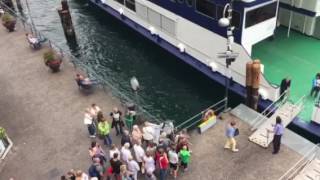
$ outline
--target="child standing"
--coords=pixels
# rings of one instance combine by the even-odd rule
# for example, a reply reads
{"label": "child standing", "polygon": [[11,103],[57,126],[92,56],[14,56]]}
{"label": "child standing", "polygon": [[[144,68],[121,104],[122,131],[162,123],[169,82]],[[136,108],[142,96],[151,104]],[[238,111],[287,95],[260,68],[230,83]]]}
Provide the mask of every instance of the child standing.
{"label": "child standing", "polygon": [[188,167],[188,165],[190,161],[191,154],[186,145],[185,144],[181,150],[180,149],[179,156],[181,160],[181,165],[184,169],[184,171],[187,171]]}

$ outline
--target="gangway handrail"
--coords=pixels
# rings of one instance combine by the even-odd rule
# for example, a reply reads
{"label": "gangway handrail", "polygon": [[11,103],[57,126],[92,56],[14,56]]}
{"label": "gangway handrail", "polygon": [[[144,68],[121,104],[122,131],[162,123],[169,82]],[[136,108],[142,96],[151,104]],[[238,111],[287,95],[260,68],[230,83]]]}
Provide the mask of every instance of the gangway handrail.
{"label": "gangway handrail", "polygon": [[296,106],[301,106],[299,104],[303,105],[303,103],[306,97],[306,95],[304,95],[300,98],[299,98],[298,102],[297,100],[296,103],[293,104]]}
{"label": "gangway handrail", "polygon": [[[266,119],[266,116],[270,115],[277,107],[274,106],[279,102],[280,99],[281,101],[280,106],[284,104],[285,101],[289,96],[287,92],[288,91],[286,91],[282,93],[277,100],[270,104],[265,110],[258,114],[256,118],[253,120],[253,124],[250,126],[252,126],[251,131],[254,131],[258,125],[259,125],[263,122],[262,120]],[[281,99],[286,99],[284,100]],[[268,112],[267,114],[265,113]]]}
{"label": "gangway handrail", "polygon": [[[288,180],[296,175],[297,171],[305,165],[310,161],[312,160],[308,159],[313,155],[317,155],[318,152],[319,154],[320,147],[320,143],[317,144],[313,146],[315,147],[313,147],[296,163],[284,174],[277,180]],[[306,160],[308,160],[304,163],[301,163]]]}
{"label": "gangway handrail", "polygon": [[[193,116],[189,118],[185,121],[175,127],[176,130],[180,129],[182,126],[193,120],[198,116],[204,113],[210,109],[211,109],[217,106],[222,103],[226,103],[227,99],[226,97],[224,98],[218,102],[208,107],[202,111]],[[218,111],[222,109],[223,108],[220,108],[225,106],[220,106],[222,107],[219,107],[215,110]],[[187,128],[191,127],[190,124]],[[196,122],[191,123],[193,124]],[[198,122],[200,121],[195,121]]]}

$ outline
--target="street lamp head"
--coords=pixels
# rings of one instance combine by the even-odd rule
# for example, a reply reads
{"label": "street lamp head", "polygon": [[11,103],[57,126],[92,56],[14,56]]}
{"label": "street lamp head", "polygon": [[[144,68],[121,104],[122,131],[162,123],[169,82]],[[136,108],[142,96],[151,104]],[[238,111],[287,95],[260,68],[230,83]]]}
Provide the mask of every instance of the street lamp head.
{"label": "street lamp head", "polygon": [[220,18],[218,22],[219,26],[222,27],[228,27],[230,24],[230,20],[228,18],[224,17],[222,18]]}

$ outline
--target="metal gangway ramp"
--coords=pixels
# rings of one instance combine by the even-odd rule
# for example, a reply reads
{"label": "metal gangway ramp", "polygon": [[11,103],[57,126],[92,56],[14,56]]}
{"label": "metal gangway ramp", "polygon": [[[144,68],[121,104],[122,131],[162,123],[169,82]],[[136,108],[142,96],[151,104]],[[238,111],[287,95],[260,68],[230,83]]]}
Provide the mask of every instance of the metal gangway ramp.
{"label": "metal gangway ramp", "polygon": [[317,144],[307,153],[304,156],[301,160],[300,160],[290,169],[281,177],[280,176],[279,180],[319,180],[320,178],[320,151],[319,144]]}
{"label": "metal gangway ramp", "polygon": [[[300,113],[303,107],[303,103],[304,97],[302,97],[294,104],[288,101],[282,101],[274,111],[273,111],[269,109],[269,112],[265,117],[263,113],[257,117],[253,126],[252,130],[256,130],[255,131],[249,138],[250,141],[259,145],[265,148],[267,148],[270,143],[272,142],[273,138],[273,133],[267,131],[267,129],[269,130],[273,130],[273,125],[275,124],[277,116],[281,116],[282,122],[285,128],[299,113]],[[271,114],[273,112],[274,112],[270,118],[266,117]],[[264,110],[267,111],[268,109]]]}

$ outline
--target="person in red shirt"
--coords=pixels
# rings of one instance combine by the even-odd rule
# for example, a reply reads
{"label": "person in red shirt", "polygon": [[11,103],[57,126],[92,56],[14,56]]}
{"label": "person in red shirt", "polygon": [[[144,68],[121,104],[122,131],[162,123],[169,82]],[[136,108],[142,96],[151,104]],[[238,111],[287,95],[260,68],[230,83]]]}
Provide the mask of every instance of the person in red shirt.
{"label": "person in red shirt", "polygon": [[169,166],[169,161],[167,157],[167,155],[164,151],[160,151],[159,163],[160,171],[160,180],[166,180],[168,170]]}

